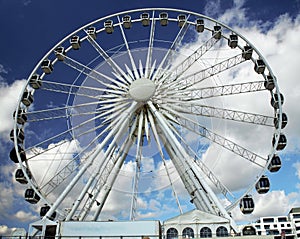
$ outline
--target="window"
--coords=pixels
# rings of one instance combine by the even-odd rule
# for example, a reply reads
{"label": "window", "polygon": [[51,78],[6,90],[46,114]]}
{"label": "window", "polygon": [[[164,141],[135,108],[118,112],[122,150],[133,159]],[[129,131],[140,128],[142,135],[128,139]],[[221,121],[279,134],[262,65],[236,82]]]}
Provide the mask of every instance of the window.
{"label": "window", "polygon": [[277,224],[274,224],[273,227],[276,228],[277,228]]}
{"label": "window", "polygon": [[279,217],[281,218],[278,218],[278,222],[287,222],[287,218],[283,217]]}
{"label": "window", "polygon": [[265,223],[269,223],[274,222],[274,218],[264,218],[263,221]]}
{"label": "window", "polygon": [[243,235],[256,235],[256,231],[254,227],[250,226],[245,226],[242,231]]}
{"label": "window", "polygon": [[177,239],[178,237],[178,233],[177,229],[173,228],[169,228],[167,231],[167,239]]}
{"label": "window", "polygon": [[205,238],[212,237],[212,233],[210,228],[206,227],[203,227],[200,231],[200,236],[201,238]]}
{"label": "window", "polygon": [[186,229],[185,227],[182,233],[182,237],[185,238],[194,238],[194,232],[192,228],[188,227]]}
{"label": "window", "polygon": [[264,225],[265,230],[266,229],[270,229],[270,225]]}
{"label": "window", "polygon": [[227,237],[228,236],[228,232],[227,228],[226,228],[222,226],[221,226],[217,228],[216,233],[217,237]]}

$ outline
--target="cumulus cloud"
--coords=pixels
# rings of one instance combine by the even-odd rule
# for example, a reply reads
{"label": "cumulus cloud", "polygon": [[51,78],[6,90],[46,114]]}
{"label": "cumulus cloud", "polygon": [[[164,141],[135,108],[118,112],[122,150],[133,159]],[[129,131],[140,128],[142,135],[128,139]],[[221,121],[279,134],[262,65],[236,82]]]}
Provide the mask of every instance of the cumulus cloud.
{"label": "cumulus cloud", "polygon": [[2,84],[0,88],[0,104],[2,108],[2,111],[0,117],[1,124],[0,127],[1,138],[3,137],[6,141],[9,137],[9,132],[13,127],[13,113],[17,105],[17,104],[21,90],[24,86],[25,82],[25,80],[16,80],[10,85],[5,82],[2,82]]}
{"label": "cumulus cloud", "polygon": [[[297,102],[300,96],[300,89],[296,87],[298,79],[298,67],[300,47],[296,36],[300,36],[300,17],[294,19],[287,15],[283,15],[274,23],[261,24],[261,22],[249,21],[246,16],[246,11],[243,7],[244,1],[235,0],[233,8],[225,11],[218,19],[244,35],[247,39],[257,47],[266,58],[277,77],[281,91],[286,97],[284,104],[284,111],[288,113],[289,123],[285,131],[289,140],[287,152],[292,153],[299,153],[300,137],[300,127],[297,121],[300,114],[297,109]],[[138,205],[143,210],[148,208],[150,212],[139,211],[138,218],[148,218],[161,216],[163,212],[175,211],[174,207],[165,198],[171,194],[165,189],[171,185],[162,164],[155,165],[153,158],[145,158],[143,171],[144,181],[141,185],[140,189],[144,195],[138,197]],[[216,163],[221,156],[220,147],[212,146],[204,156],[207,164],[222,181],[227,186],[233,191],[237,191],[250,185],[253,180],[253,176],[258,170],[255,165],[250,170],[246,166],[246,162],[241,162],[228,153],[222,153],[223,161]],[[128,218],[128,208],[130,208],[130,194],[134,172],[134,163],[129,162],[124,164],[116,184],[105,205],[101,219],[115,219],[121,214],[124,218]],[[74,142],[68,142],[62,146],[51,150],[52,145],[45,149],[36,149],[47,152],[31,162],[39,182],[49,180],[50,175],[63,167],[77,150]],[[253,214],[246,219],[252,220],[265,215],[285,215],[288,210],[299,203],[297,192],[288,194],[283,191],[274,191],[264,195],[254,195],[256,206]],[[0,105],[4,108],[0,116],[0,135],[8,134],[12,127],[12,115],[17,102],[17,97],[25,82],[24,80],[15,81],[12,85],[8,85],[0,78],[1,82],[0,93]],[[228,123],[225,128],[216,121],[208,122],[216,132],[222,133],[241,144],[259,151],[263,156],[268,154],[260,147],[266,138],[256,138],[262,132],[258,129],[254,129],[251,133],[240,134],[240,128]],[[20,196],[24,191],[3,185],[0,194],[0,213],[7,216],[7,210],[12,209],[14,200],[13,195],[17,191]],[[170,160],[166,160],[171,172],[171,178],[175,185],[179,196],[187,200],[184,187]],[[205,13],[210,16],[216,16],[220,11],[221,0],[207,2]],[[19,220],[33,219],[32,211],[16,210],[13,216]],[[65,207],[70,206],[84,184],[82,181],[79,186],[65,201]],[[254,68],[238,69],[240,77],[247,81],[251,81],[250,71]],[[194,49],[200,42],[193,42],[187,46],[183,46],[181,57]],[[250,112],[255,111],[261,103],[260,98],[251,99],[252,104],[246,109]],[[62,164],[55,160],[59,150],[69,153]],[[233,210],[233,217],[243,222],[246,218],[240,212],[238,207]],[[296,174],[300,181],[300,162],[293,164]],[[192,134],[187,134],[187,143],[194,143],[197,138]],[[0,73],[6,74],[6,70],[0,64]],[[240,101],[238,105],[242,110],[246,102]],[[55,198],[59,193],[60,188],[50,197]],[[8,227],[2,226],[0,230],[7,231]],[[210,102],[222,106],[223,102]],[[225,102],[228,106],[235,100]],[[208,62],[203,61],[201,67],[205,66]],[[155,197],[148,196],[155,191]],[[12,179],[11,174],[4,177]],[[67,180],[62,186],[67,186]],[[228,76],[231,72],[221,76]],[[51,174],[47,175],[47,169]],[[90,173],[85,175],[89,177]],[[164,210],[159,211],[162,207]]]}

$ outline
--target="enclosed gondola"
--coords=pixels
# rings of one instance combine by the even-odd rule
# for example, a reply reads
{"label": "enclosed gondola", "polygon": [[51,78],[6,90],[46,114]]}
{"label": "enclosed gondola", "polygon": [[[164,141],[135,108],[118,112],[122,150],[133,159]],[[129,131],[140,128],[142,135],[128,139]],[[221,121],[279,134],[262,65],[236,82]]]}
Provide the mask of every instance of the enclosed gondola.
{"label": "enclosed gondola", "polygon": [[124,17],[123,15],[122,22],[123,20],[123,25],[125,29],[130,29],[132,24],[131,23],[131,16],[129,15],[125,15]]}
{"label": "enclosed gondola", "polygon": [[218,40],[221,38],[222,34],[221,30],[221,26],[217,25],[215,26],[214,27],[214,28],[212,32],[213,37]]}
{"label": "enclosed gondola", "polygon": [[267,75],[265,81],[264,80],[264,85],[266,89],[272,91],[275,87],[275,83],[273,77],[271,75]]}
{"label": "enclosed gondola", "polygon": [[33,103],[34,99],[33,95],[30,93],[32,92],[30,92],[26,90],[26,92],[25,90],[22,96],[22,100],[21,100],[23,104],[27,107],[28,107]]}
{"label": "enclosed gondola", "polygon": [[243,197],[240,201],[240,209],[243,214],[249,214],[253,212],[254,210],[254,201],[251,195],[247,195]]}
{"label": "enclosed gondola", "polygon": [[[285,135],[281,133],[279,136],[278,143],[276,149],[277,150],[282,150],[286,147],[287,141],[287,139]],[[275,134],[274,133],[272,142],[273,148],[276,142],[277,135]]]}
{"label": "enclosed gondola", "polygon": [[[42,208],[41,206],[40,213],[40,217],[44,217],[50,209],[50,206],[49,206],[45,204]],[[49,218],[50,220],[54,220],[56,217],[56,212],[54,212]]]}
{"label": "enclosed gondola", "polygon": [[34,189],[30,188],[29,188],[27,189],[26,190],[24,196],[26,201],[32,204],[37,204],[35,203],[39,202],[40,198],[40,196],[36,193]]}
{"label": "enclosed gondola", "polygon": [[23,125],[25,124],[27,120],[27,116],[25,110],[26,109],[19,109],[17,113],[16,114],[16,110],[13,114],[13,115],[14,120],[16,116],[17,119],[17,123]]}
{"label": "enclosed gondola", "polygon": [[60,46],[56,48],[54,52],[56,56],[59,61],[64,61],[65,57],[65,53],[66,55],[64,47]]}
{"label": "enclosed gondola", "polygon": [[80,49],[81,45],[79,36],[75,35],[70,38],[70,43],[72,47],[72,49],[76,50]]}
{"label": "enclosed gondola", "polygon": [[112,34],[114,30],[113,21],[111,20],[107,20],[104,22],[104,26],[106,33],[111,34]]}
{"label": "enclosed gondola", "polygon": [[[24,132],[22,128],[17,128],[16,131],[16,136],[17,142],[18,144],[22,144],[25,138]],[[10,138],[13,142],[14,140],[14,130],[11,130],[10,134]]]}
{"label": "enclosed gondola", "polygon": [[196,22],[195,27],[197,32],[203,32],[204,30],[204,19],[200,18],[199,18],[195,20],[197,21]]}
{"label": "enclosed gondola", "polygon": [[180,14],[180,16],[179,14],[177,18],[178,22],[178,25],[180,28],[183,27],[186,21],[186,15],[184,14]]}
{"label": "enclosed gondola", "polygon": [[[22,184],[27,184],[28,182],[28,181],[22,169],[20,168],[18,168],[15,173],[15,180],[18,182]],[[29,179],[31,179],[31,174],[29,169],[28,168],[24,169],[26,170],[26,174],[28,175]]]}
{"label": "enclosed gondola", "polygon": [[279,104],[283,105],[284,101],[284,98],[282,94],[280,92],[279,96],[280,94],[280,104],[279,102],[279,98],[277,93],[273,95],[272,94],[271,103],[272,107],[277,110],[278,108],[279,110]]}
{"label": "enclosed gondola", "polygon": [[266,67],[266,66],[263,60],[261,59],[257,59],[255,62],[254,69],[258,74],[262,74],[264,71]]}
{"label": "enclosed gondola", "polygon": [[242,53],[242,57],[246,60],[250,60],[252,56],[253,50],[253,48],[251,46],[247,45],[246,46],[245,45]]}
{"label": "enclosed gondola", "polygon": [[37,90],[38,89],[42,86],[42,82],[39,75],[37,74],[33,74],[29,81],[29,85],[33,88]]}
{"label": "enclosed gondola", "polygon": [[45,74],[49,74],[52,73],[53,69],[53,67],[52,62],[48,59],[46,59],[42,61],[41,66],[42,69]]}
{"label": "enclosed gondola", "polygon": [[228,46],[231,48],[236,48],[238,44],[238,36],[235,34],[231,34],[230,36],[229,34],[228,42]]}
{"label": "enclosed gondola", "polygon": [[159,17],[161,26],[167,26],[168,22],[168,13],[167,12],[163,12],[159,14]]}
{"label": "enclosed gondola", "polygon": [[149,13],[143,13],[140,15],[141,21],[143,26],[149,26],[150,22],[150,18]]}
{"label": "enclosed gondola", "polygon": [[282,113],[281,116],[281,121],[282,119],[281,126],[282,127],[280,127],[279,122],[279,120],[280,114],[276,114],[278,115],[274,118],[274,125],[277,130],[279,127],[281,128],[281,129],[285,128],[286,124],[287,126],[288,119],[287,115],[284,113]]}
{"label": "enclosed gondola", "polygon": [[263,175],[256,184],[255,186],[256,190],[259,194],[264,194],[268,192],[270,188],[270,182],[267,176],[265,175]]}
{"label": "enclosed gondola", "polygon": [[281,161],[279,156],[277,155],[273,155],[273,156],[268,166],[268,170],[271,172],[276,172],[280,170],[281,166]]}
{"label": "enclosed gondola", "polygon": [[[19,162],[18,159],[17,155],[16,148],[13,148],[10,152],[10,158],[13,162],[17,163]],[[26,159],[26,155],[22,147],[18,145],[18,152],[20,156],[22,162],[26,161],[27,157]]]}
{"label": "enclosed gondola", "polygon": [[96,40],[97,37],[96,28],[92,26],[87,29],[87,33],[92,39]]}

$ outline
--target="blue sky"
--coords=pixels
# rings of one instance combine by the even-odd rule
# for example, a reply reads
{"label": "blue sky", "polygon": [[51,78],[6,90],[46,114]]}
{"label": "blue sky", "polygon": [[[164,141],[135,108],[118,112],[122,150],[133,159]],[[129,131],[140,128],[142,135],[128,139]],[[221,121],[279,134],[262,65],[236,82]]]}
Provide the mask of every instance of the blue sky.
{"label": "blue sky", "polygon": [[12,126],[12,113],[18,99],[18,91],[34,67],[47,51],[61,39],[79,27],[98,18],[117,12],[136,8],[153,7],[164,7],[184,9],[204,14],[221,21],[240,32],[256,46],[267,59],[278,78],[280,87],[287,99],[284,106],[289,118],[289,123],[286,132],[289,142],[287,149],[281,154],[283,165],[279,172],[270,176],[273,191],[263,198],[257,199],[258,210],[251,216],[244,218],[240,215],[236,217],[242,221],[250,221],[260,216],[275,215],[285,215],[292,206],[300,206],[300,162],[299,157],[300,127],[297,120],[300,116],[297,103],[300,98],[300,90],[298,81],[297,63],[300,59],[296,52],[300,52],[300,44],[298,40],[300,36],[300,2],[296,0],[280,1],[262,1],[258,3],[250,0],[238,1],[200,1],[196,4],[193,0],[180,1],[176,0],[172,1],[161,0],[157,1],[110,1],[103,3],[95,0],[77,1],[64,1],[54,0],[49,3],[44,1],[30,0],[0,0],[0,25],[1,29],[0,60],[0,102],[3,112],[0,117],[0,154],[1,158],[0,181],[1,185],[0,202],[0,215],[4,215],[0,218],[0,234],[8,233],[11,228],[18,227],[27,227],[32,220],[36,220],[37,209],[27,204],[22,198],[21,188],[14,186],[12,175],[14,168],[8,156],[11,146],[7,136]]}

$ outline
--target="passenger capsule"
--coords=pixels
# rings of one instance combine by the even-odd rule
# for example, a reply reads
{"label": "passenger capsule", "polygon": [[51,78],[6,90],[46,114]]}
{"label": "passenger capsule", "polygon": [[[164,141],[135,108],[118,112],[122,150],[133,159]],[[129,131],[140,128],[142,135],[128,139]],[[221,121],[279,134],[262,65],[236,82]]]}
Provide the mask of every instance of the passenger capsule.
{"label": "passenger capsule", "polygon": [[259,194],[264,194],[268,192],[270,188],[270,182],[267,176],[263,175],[256,184],[255,186],[256,190]]}
{"label": "passenger capsule", "polygon": [[91,28],[90,26],[87,30],[87,34],[92,38],[93,38],[95,41],[97,37],[96,28],[91,26]]}
{"label": "passenger capsule", "polygon": [[14,120],[16,116],[17,119],[17,123],[23,125],[24,125],[27,120],[27,116],[25,110],[23,109],[19,109],[17,113],[16,114],[16,110],[13,114],[13,115]]}
{"label": "passenger capsule", "polygon": [[[19,162],[18,159],[15,147],[10,151],[10,158],[13,162],[17,163]],[[23,148],[22,147],[18,145],[18,152],[20,156],[22,162],[26,161],[26,155]]]}
{"label": "passenger capsule", "polygon": [[238,36],[235,34],[231,34],[230,36],[229,34],[228,42],[228,46],[231,48],[236,48],[238,44]]}
{"label": "passenger capsule", "polygon": [[251,195],[247,195],[243,197],[240,201],[240,209],[243,214],[249,214],[253,212],[254,210],[254,201]]}
{"label": "passenger capsule", "polygon": [[275,87],[275,83],[273,77],[271,75],[267,75],[265,81],[264,80],[264,85],[266,89],[272,91]]}
{"label": "passenger capsule", "polygon": [[48,59],[46,59],[42,61],[41,66],[42,69],[45,74],[49,74],[52,73],[53,69],[53,66],[50,60]]}
{"label": "passenger capsule", "polygon": [[149,13],[143,13],[140,15],[141,21],[143,26],[149,26],[150,22],[150,18]]}
{"label": "passenger capsule", "polygon": [[246,45],[246,47],[245,45],[242,53],[242,57],[246,60],[250,60],[252,56],[253,50],[251,46]]}
{"label": "passenger capsule", "polygon": [[25,200],[32,204],[37,204],[35,203],[39,202],[40,198],[38,194],[31,188],[27,188],[29,189],[26,189],[25,193],[24,197],[25,195]]}
{"label": "passenger capsule", "polygon": [[[40,217],[44,217],[50,209],[50,206],[46,205],[45,204],[42,208],[41,206],[40,213]],[[52,220],[54,220],[56,216],[56,212],[54,212],[49,219]]]}
{"label": "passenger capsule", "polygon": [[113,21],[111,20],[107,20],[104,22],[104,26],[106,33],[111,34],[113,33],[114,29],[113,25]]}
{"label": "passenger capsule", "polygon": [[[24,132],[22,128],[17,128],[16,130],[16,134],[17,142],[18,144],[22,144],[25,138]],[[10,134],[10,138],[13,142],[14,140],[14,130],[11,130]]]}
{"label": "passenger capsule", "polygon": [[22,96],[22,100],[21,101],[24,105],[28,107],[33,103],[34,99],[33,95],[29,91],[25,90]]}
{"label": "passenger capsule", "polygon": [[127,15],[125,15],[124,17],[123,15],[122,22],[123,20],[123,25],[125,29],[130,29],[131,27],[131,16]]}
{"label": "passenger capsule", "polygon": [[161,26],[166,26],[168,23],[168,13],[164,12],[163,12],[159,14],[159,17]]}
{"label": "passenger capsule", "polygon": [[[285,135],[281,133],[279,136],[278,143],[276,149],[277,150],[283,150],[286,146],[287,143],[287,139]],[[277,136],[278,135],[274,134],[272,142],[273,147],[274,147],[276,140]]]}
{"label": "passenger capsule", "polygon": [[75,35],[70,38],[70,43],[72,47],[72,49],[76,50],[80,49],[81,45],[79,36]]}
{"label": "passenger capsule", "polygon": [[263,60],[261,59],[257,59],[255,62],[254,69],[258,74],[262,74],[264,71],[266,66]]}
{"label": "passenger capsule", "polygon": [[[277,93],[275,93],[274,95],[273,93],[271,100],[271,104],[274,109],[279,109],[279,98]],[[280,96],[281,105],[283,105],[284,101],[284,98],[282,94],[281,93],[279,94]]]}
{"label": "passenger capsule", "polygon": [[197,32],[203,32],[204,30],[204,20],[199,18],[200,19],[196,19],[196,22],[195,27]]}
{"label": "passenger capsule", "polygon": [[278,155],[274,155],[271,160],[268,166],[268,170],[271,172],[276,172],[280,170],[281,166],[281,161],[279,156]]}
{"label": "passenger capsule", "polygon": [[221,38],[221,26],[217,25],[215,27],[214,25],[214,30],[212,32],[213,37],[218,40]]}
{"label": "passenger capsule", "polygon": [[64,47],[61,46],[57,47],[54,51],[54,52],[56,56],[59,61],[64,61],[66,53]]}
{"label": "passenger capsule", "polygon": [[[22,184],[27,184],[28,182],[27,178],[26,178],[24,173],[22,169],[20,168],[18,168],[15,173],[15,177],[16,181]],[[26,173],[28,176],[30,180],[31,178],[31,173],[27,167],[26,169]]]}
{"label": "passenger capsule", "polygon": [[42,82],[39,75],[38,74],[34,74],[34,76],[33,74],[29,81],[29,85],[33,88],[35,89],[39,89],[42,85]]}
{"label": "passenger capsule", "polygon": [[180,14],[180,16],[179,14],[177,18],[178,22],[178,25],[180,28],[183,27],[184,23],[185,25],[186,19],[186,15],[184,14]]}
{"label": "passenger capsule", "polygon": [[[285,128],[285,127],[287,124],[288,119],[286,114],[284,113],[282,113],[282,116],[281,129]],[[280,116],[278,113],[277,115],[274,119],[274,125],[277,130],[279,127],[279,116]]]}

